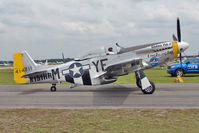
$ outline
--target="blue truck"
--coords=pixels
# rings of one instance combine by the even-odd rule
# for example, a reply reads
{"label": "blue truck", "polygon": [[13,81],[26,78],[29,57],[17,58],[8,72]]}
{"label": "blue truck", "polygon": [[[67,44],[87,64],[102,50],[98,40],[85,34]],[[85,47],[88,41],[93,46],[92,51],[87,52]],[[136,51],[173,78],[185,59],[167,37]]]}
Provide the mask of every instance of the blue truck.
{"label": "blue truck", "polygon": [[199,58],[190,58],[186,60],[181,64],[183,65],[179,64],[173,64],[168,66],[167,71],[170,75],[171,73],[171,76],[179,76],[177,75],[182,76],[185,74],[188,74],[199,73]]}

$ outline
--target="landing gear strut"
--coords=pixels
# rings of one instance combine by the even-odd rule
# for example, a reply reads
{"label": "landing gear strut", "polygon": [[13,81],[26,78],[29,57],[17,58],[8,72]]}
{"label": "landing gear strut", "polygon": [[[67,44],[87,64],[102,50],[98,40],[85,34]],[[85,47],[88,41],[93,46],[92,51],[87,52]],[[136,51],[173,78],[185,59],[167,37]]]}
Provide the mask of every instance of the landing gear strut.
{"label": "landing gear strut", "polygon": [[55,92],[56,90],[56,84],[52,84],[51,89],[50,87],[51,92]]}
{"label": "landing gear strut", "polygon": [[145,75],[143,71],[144,70],[139,70],[135,72],[136,79],[136,83],[139,89],[140,87],[142,91],[143,93],[144,94],[153,94],[153,93],[155,90],[155,86],[153,82],[149,81],[147,77]]}

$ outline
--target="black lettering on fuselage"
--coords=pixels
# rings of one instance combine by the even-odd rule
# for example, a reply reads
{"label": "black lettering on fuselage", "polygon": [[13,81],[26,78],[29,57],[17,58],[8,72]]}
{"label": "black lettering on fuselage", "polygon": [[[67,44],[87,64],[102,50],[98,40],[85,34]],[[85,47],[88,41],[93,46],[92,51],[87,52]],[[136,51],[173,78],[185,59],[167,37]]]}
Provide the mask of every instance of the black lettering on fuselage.
{"label": "black lettering on fuselage", "polygon": [[55,80],[55,76],[58,75],[58,79],[60,79],[59,68],[56,68],[56,70],[52,69],[52,74],[53,80]]}
{"label": "black lettering on fuselage", "polygon": [[44,74],[32,76],[33,77],[29,77],[30,81],[30,83],[42,81],[47,79],[51,79],[52,78],[52,74],[50,73],[44,73]]}
{"label": "black lettering on fuselage", "polygon": [[104,66],[105,66],[107,65],[103,62],[109,60],[107,58],[105,59],[100,60],[102,71],[104,71]]}
{"label": "black lettering on fuselage", "polygon": [[40,81],[40,77],[41,76],[37,75],[37,81]]}
{"label": "black lettering on fuselage", "polygon": [[99,63],[100,61],[101,69],[102,71],[106,70],[103,68],[107,65],[103,62],[108,60],[106,57],[105,59],[97,60],[95,63],[94,61],[92,62],[94,65],[96,69],[96,72],[99,72],[99,66],[100,68]]}
{"label": "black lettering on fuselage", "polygon": [[96,68],[96,71],[99,72],[98,66],[99,62],[99,60],[95,63],[96,62],[92,62]]}
{"label": "black lettering on fuselage", "polygon": [[40,79],[43,80],[43,75],[42,76],[41,74]]}
{"label": "black lettering on fuselage", "polygon": [[50,73],[48,73],[48,79],[51,78],[52,78],[52,74]]}
{"label": "black lettering on fuselage", "polygon": [[32,67],[30,66],[29,67],[25,67],[24,66],[23,71],[26,72],[32,71]]}
{"label": "black lettering on fuselage", "polygon": [[28,78],[30,79],[30,83],[34,82],[33,81],[33,77]]}
{"label": "black lettering on fuselage", "polygon": [[33,77],[35,82],[38,81],[36,79],[38,78],[35,76]]}
{"label": "black lettering on fuselage", "polygon": [[47,79],[47,74],[45,74],[47,73],[43,74],[43,80]]}

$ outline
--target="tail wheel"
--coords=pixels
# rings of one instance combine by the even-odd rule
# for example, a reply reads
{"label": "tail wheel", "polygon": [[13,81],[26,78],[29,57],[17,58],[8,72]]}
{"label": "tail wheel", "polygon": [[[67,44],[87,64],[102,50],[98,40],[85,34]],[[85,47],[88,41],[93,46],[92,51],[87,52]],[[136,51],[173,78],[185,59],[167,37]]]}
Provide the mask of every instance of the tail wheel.
{"label": "tail wheel", "polygon": [[144,95],[145,94],[153,94],[154,90],[155,92],[155,87],[154,83],[150,81],[151,86],[147,88],[144,90],[141,88],[141,89]]}
{"label": "tail wheel", "polygon": [[181,78],[184,74],[183,70],[181,69],[177,69],[175,73],[176,76],[181,76]]}
{"label": "tail wheel", "polygon": [[56,86],[52,85],[54,86],[51,86],[50,90],[52,91],[50,92],[55,92],[56,90]]}

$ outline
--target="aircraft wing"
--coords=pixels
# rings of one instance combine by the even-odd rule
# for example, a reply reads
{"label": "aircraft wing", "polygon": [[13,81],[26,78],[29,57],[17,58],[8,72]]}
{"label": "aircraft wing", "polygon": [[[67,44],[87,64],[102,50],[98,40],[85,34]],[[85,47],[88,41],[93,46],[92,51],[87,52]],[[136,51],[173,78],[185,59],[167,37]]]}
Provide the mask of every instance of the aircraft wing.
{"label": "aircraft wing", "polygon": [[140,64],[141,59],[137,58],[132,58],[134,59],[130,59],[122,60],[113,64],[112,64],[105,69],[109,74],[110,72],[118,69],[119,68],[126,67],[124,66],[133,67],[141,65]]}

